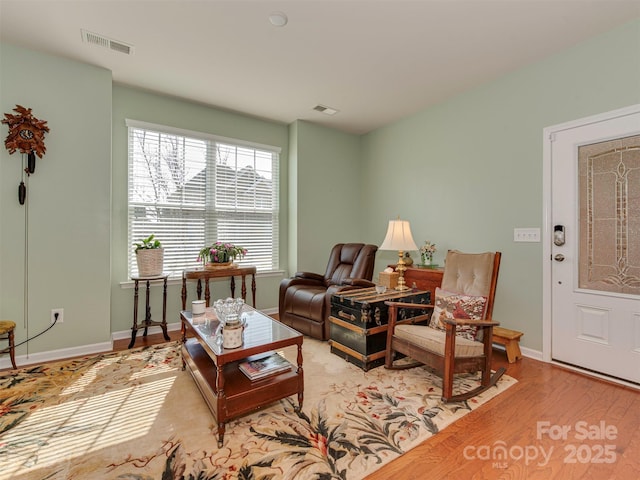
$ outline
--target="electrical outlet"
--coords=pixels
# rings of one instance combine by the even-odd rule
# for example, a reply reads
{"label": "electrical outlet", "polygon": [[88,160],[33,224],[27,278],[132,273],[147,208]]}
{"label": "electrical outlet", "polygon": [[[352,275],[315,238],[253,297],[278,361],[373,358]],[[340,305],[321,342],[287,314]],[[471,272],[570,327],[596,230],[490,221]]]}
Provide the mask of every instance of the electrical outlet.
{"label": "electrical outlet", "polygon": [[[63,323],[63,317],[64,309],[62,308],[55,308],[51,310],[51,323],[53,324],[54,322],[58,323]],[[58,314],[57,322],[56,321],[56,314]]]}
{"label": "electrical outlet", "polygon": [[514,242],[540,242],[540,228],[514,228]]}

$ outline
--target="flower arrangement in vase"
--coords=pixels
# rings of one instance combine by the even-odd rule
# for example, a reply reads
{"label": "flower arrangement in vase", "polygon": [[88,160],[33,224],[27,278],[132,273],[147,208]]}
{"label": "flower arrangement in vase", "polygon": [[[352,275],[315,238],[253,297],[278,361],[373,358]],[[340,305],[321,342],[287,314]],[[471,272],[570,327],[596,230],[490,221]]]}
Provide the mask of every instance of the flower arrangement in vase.
{"label": "flower arrangement in vase", "polygon": [[430,241],[425,241],[425,244],[420,247],[420,251],[421,259],[423,265],[431,265],[433,260],[433,254],[437,251],[435,243],[431,243]]}
{"label": "flower arrangement in vase", "polygon": [[205,267],[214,268],[230,266],[236,258],[242,258],[247,254],[247,250],[243,247],[235,245],[231,243],[226,243],[217,241],[213,245],[202,248],[199,253],[198,260],[204,263]]}

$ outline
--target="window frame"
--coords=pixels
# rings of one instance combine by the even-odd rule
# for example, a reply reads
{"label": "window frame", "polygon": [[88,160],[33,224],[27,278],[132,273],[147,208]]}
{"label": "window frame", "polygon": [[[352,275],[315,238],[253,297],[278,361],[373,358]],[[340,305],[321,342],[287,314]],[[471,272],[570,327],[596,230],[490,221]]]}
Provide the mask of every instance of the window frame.
{"label": "window frame", "polygon": [[[176,136],[187,140],[205,142],[207,146],[205,176],[203,211],[202,215],[204,244],[198,246],[198,250],[218,240],[233,242],[249,249],[247,258],[235,261],[241,265],[257,265],[259,274],[280,271],[280,260],[279,256],[280,244],[279,232],[280,224],[280,160],[281,148],[274,146],[212,134],[130,119],[125,119],[127,130],[127,224],[126,228],[128,241],[131,246],[141,240],[135,237],[132,212],[140,202],[132,202],[133,160],[134,150],[132,129],[148,131],[155,134]],[[271,221],[262,225],[270,225],[271,242],[266,241],[261,244],[262,262],[251,262],[251,247],[233,238],[211,238],[211,221],[216,219],[215,211],[224,212],[215,206],[215,197],[214,172],[219,166],[217,159],[221,144],[239,149],[249,149],[260,155],[271,154],[271,187],[268,191],[272,197],[271,208],[263,209],[255,208],[259,203],[258,193],[254,193],[254,209],[243,207],[244,211],[237,206],[240,202],[238,194],[234,196],[235,210],[249,217],[254,215],[271,217]],[[165,260],[165,267],[171,278],[179,278],[183,270],[202,266],[197,260],[197,251],[192,262],[181,260],[180,266],[173,265],[168,268]],[[130,247],[130,253],[127,257],[127,276],[137,275],[137,269],[134,249]],[[235,173],[240,172],[238,158],[236,154],[234,168]],[[166,204],[156,200],[155,208],[166,208]],[[180,228],[185,230],[186,224],[182,221],[184,217],[180,217]],[[165,259],[167,258],[167,248],[177,248],[165,245]],[[260,223],[255,226],[258,232]],[[269,234],[265,234],[265,239],[268,240]],[[232,217],[234,213],[226,213]],[[235,183],[239,182],[238,175]]]}

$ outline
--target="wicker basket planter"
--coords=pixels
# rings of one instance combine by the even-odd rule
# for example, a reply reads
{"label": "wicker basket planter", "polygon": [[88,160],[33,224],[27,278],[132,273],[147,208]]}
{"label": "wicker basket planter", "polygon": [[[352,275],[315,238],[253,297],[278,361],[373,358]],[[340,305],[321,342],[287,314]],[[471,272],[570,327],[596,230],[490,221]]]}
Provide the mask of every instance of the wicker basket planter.
{"label": "wicker basket planter", "polygon": [[222,269],[227,268],[231,268],[235,267],[235,263],[234,265],[232,261],[227,261],[229,262],[217,262],[219,263],[210,262],[205,264],[205,269],[208,270]]}
{"label": "wicker basket planter", "polygon": [[145,277],[161,275],[163,272],[163,255],[164,251],[163,248],[155,248],[153,249],[141,249],[136,252],[136,257],[138,268],[138,272],[139,276]]}

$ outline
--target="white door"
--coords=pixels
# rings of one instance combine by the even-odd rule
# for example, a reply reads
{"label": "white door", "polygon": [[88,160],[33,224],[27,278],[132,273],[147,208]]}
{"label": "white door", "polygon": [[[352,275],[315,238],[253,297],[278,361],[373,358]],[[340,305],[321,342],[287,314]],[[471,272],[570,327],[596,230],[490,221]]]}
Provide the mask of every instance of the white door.
{"label": "white door", "polygon": [[551,359],[610,376],[640,384],[640,105],[634,107],[547,129],[550,152],[551,195],[549,222],[547,228],[550,258],[551,320]]}

